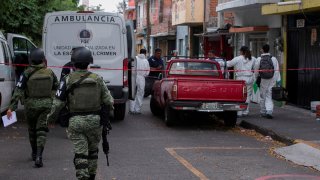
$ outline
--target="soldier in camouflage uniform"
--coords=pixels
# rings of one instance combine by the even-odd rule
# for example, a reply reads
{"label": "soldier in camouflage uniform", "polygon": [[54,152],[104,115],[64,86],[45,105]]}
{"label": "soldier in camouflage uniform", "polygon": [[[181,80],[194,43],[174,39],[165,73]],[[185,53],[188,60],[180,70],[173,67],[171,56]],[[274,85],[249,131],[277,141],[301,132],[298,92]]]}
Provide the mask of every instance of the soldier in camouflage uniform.
{"label": "soldier in camouflage uniform", "polygon": [[56,90],[59,84],[55,75],[51,69],[46,68],[44,63],[45,59],[44,53],[42,49],[37,48],[32,50],[30,56],[31,65],[22,73],[18,81],[13,95],[11,101],[11,103],[7,112],[7,116],[10,117],[11,115],[11,111],[13,111],[17,108],[17,104],[20,99],[25,95],[25,100],[24,104],[26,119],[28,124],[29,140],[31,145],[32,151],[32,158],[35,162],[35,167],[43,167],[42,158],[42,154],[46,141],[46,134],[48,131],[47,119],[46,116],[50,111],[52,104],[52,100]]}
{"label": "soldier in camouflage uniform", "polygon": [[88,65],[94,61],[90,50],[84,47],[78,47],[73,51],[71,60],[74,61],[74,66],[76,70],[63,78],[57,91],[51,112],[48,116],[48,120],[54,121],[59,111],[66,103],[71,115],[69,122],[68,132],[68,136],[74,145],[74,162],[77,178],[83,180],[94,180],[96,175],[98,156],[98,146],[101,139],[102,131],[102,127],[100,124],[100,115],[101,105],[104,104],[113,109],[113,99],[103,79],[98,75],[87,70]]}

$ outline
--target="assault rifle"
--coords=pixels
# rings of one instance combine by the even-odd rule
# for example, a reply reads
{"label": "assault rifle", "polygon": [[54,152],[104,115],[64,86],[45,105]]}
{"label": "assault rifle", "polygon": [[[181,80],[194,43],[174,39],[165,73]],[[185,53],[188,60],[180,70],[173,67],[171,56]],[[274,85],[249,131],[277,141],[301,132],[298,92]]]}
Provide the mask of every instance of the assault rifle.
{"label": "assault rifle", "polygon": [[112,128],[109,118],[109,108],[105,105],[104,104],[101,106],[101,110],[100,119],[101,117],[100,123],[103,127],[102,132],[102,142],[103,152],[105,153],[107,161],[107,166],[109,166],[108,153],[109,155],[109,143],[107,137],[107,136]]}

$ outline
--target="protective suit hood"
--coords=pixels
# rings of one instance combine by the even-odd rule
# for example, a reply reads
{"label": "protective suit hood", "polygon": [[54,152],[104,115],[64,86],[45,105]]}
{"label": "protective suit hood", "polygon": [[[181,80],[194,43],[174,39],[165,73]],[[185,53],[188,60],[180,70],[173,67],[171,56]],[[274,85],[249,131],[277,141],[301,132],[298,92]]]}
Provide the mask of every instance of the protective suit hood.
{"label": "protective suit hood", "polygon": [[137,57],[141,59],[146,59],[145,55],[143,54],[138,54]]}
{"label": "protective suit hood", "polygon": [[253,60],[253,58],[251,58],[251,60],[247,58],[246,59],[243,55],[243,63],[246,64]]}

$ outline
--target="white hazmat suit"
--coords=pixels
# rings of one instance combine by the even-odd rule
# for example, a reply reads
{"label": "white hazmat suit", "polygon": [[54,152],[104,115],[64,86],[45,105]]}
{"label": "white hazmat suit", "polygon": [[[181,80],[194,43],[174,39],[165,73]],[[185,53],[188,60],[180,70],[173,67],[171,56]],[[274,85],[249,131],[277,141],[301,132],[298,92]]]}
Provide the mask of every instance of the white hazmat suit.
{"label": "white hazmat suit", "polygon": [[[261,96],[260,105],[260,111],[261,115],[272,115],[274,106],[272,98],[272,87],[274,87],[277,81],[280,81],[281,79],[279,68],[279,64],[277,59],[276,58],[272,56],[272,60],[274,69],[274,74],[273,78],[269,79],[261,79],[260,88],[260,98]],[[260,56],[259,58],[257,58],[256,68],[255,69],[259,70],[261,58]],[[261,56],[270,56],[270,53],[263,53],[265,54],[261,54]],[[256,77],[258,77],[259,73],[259,71],[256,71],[255,74]]]}
{"label": "white hazmat suit", "polygon": [[250,59],[246,58],[242,55],[241,55],[234,58],[230,61],[227,61],[227,67],[234,67],[235,71],[235,76],[237,80],[244,80],[246,84],[247,88],[247,96],[246,103],[248,103],[247,109],[243,111],[238,111],[238,116],[240,116],[244,115],[244,116],[248,115],[249,111],[249,105],[252,94],[252,90],[253,84],[255,80],[254,72],[253,72],[256,62],[256,60],[253,56],[250,61]]}
{"label": "white hazmat suit", "polygon": [[143,102],[144,93],[145,83],[145,77],[149,74],[150,70],[150,68],[149,63],[144,54],[139,54],[136,56],[137,62],[137,74],[136,81],[137,91],[136,96],[134,101],[131,100],[130,103],[130,112],[134,114],[139,114],[141,113],[141,109]]}

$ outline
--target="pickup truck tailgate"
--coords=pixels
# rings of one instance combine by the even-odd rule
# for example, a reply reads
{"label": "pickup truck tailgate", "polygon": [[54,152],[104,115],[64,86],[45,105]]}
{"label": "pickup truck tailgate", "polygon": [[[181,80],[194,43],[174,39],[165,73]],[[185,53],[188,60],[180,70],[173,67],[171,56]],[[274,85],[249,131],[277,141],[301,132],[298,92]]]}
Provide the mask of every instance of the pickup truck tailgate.
{"label": "pickup truck tailgate", "polygon": [[197,79],[178,79],[176,83],[177,83],[177,100],[193,100],[212,101],[216,101],[237,102],[244,102],[246,99],[246,92],[245,85],[244,81],[227,80]]}

